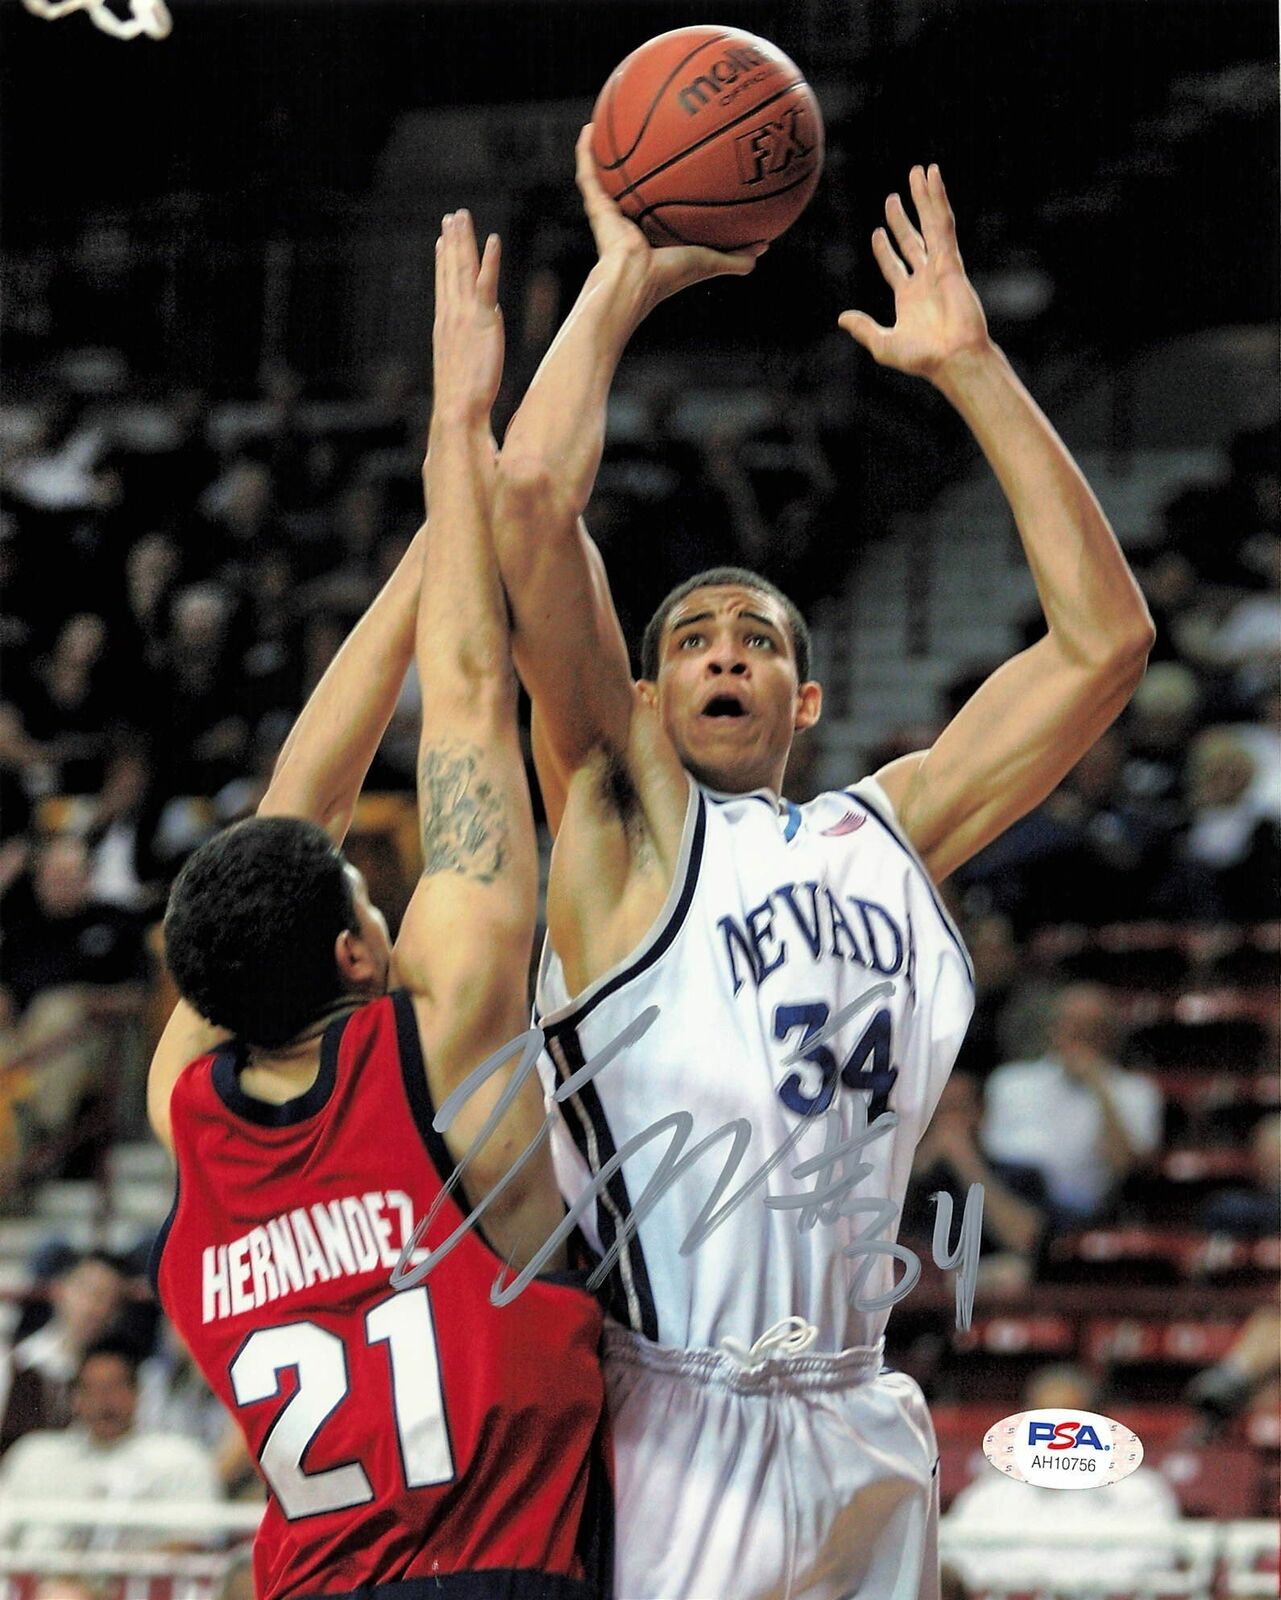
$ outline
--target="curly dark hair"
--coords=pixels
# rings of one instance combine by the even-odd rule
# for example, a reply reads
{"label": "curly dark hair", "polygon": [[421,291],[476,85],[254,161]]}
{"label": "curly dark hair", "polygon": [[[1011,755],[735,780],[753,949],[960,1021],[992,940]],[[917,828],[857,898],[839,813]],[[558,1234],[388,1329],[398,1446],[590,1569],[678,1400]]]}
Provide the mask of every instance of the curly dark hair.
{"label": "curly dark hair", "polygon": [[321,827],[298,818],[268,817],[244,820],[213,837],[192,854],[172,886],[164,925],[166,958],[181,994],[204,1018],[251,1043],[272,1049],[290,1041],[341,996],[341,983],[333,952],[336,938],[344,930],[358,931],[352,891],[343,856]]}
{"label": "curly dark hair", "polygon": [[811,639],[808,625],[795,603],[772,582],[751,570],[735,566],[724,566],[703,571],[684,581],[669,592],[659,605],[645,628],[641,650],[641,677],[652,682],[657,678],[662,634],[672,610],[694,590],[704,587],[731,585],[756,589],[782,605],[791,630],[799,683],[804,683],[810,677]]}

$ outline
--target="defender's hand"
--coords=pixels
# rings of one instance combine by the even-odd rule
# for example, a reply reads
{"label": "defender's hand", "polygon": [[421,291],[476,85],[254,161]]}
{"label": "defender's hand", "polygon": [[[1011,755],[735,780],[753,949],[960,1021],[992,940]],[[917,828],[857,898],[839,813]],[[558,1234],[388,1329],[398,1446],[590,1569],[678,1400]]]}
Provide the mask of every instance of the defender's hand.
{"label": "defender's hand", "polygon": [[436,247],[435,272],[435,311],[433,329],[433,416],[468,422],[485,420],[492,408],[502,376],[504,352],[503,319],[496,300],[501,248],[496,234],[488,237],[482,256],[478,252],[472,220],[467,210],[446,215]]}
{"label": "defender's hand", "polygon": [[576,178],[601,261],[621,262],[643,277],[645,311],[682,289],[719,275],[746,275],[766,246],[739,253],[727,253],[700,246],[651,246],[639,227],[624,216],[619,206],[606,195],[600,182],[591,149],[592,125],[587,123],[581,131],[576,148]]}
{"label": "defender's hand", "polygon": [[921,229],[914,227],[897,193],[886,201],[886,217],[898,248],[897,253],[885,228],[878,228],[872,236],[873,251],[884,278],[894,291],[896,320],[892,328],[884,328],[862,311],[850,310],[838,317],[839,325],[869,352],[879,364],[932,379],[951,358],[988,349],[990,344],[983,308],[965,273],[956,241],[955,222],[938,166],[928,168],[913,167],[909,182]]}

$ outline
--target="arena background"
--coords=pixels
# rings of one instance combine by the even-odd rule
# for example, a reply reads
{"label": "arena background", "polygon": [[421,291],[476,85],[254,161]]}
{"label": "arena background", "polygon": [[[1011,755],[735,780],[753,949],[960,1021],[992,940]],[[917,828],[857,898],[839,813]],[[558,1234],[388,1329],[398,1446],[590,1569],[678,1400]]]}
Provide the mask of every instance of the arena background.
{"label": "arena background", "polygon": [[[1024,1528],[970,1571],[975,1593],[1272,1594],[1279,1435],[1273,1307],[1278,1270],[1276,1029],[1281,475],[1278,464],[1277,16],[1267,0],[726,1],[711,18],[768,36],[802,64],[827,117],[828,165],[814,204],[749,279],[691,290],[653,315],[624,359],[592,522],[631,638],[669,584],[714,559],[738,558],[782,582],[811,614],[828,712],[788,777],[797,798],[925,741],[984,671],[1037,632],[1033,596],[1007,513],[964,430],[926,385],[879,370],[834,325],[842,308],[891,313],[868,237],[913,161],[941,162],[966,258],[998,338],[1083,464],[1142,580],[1161,633],[1138,703],[1046,804],[947,887],[979,967],[980,1008],[961,1066],[978,1097],[998,1064],[1040,1055],[1055,994],[1069,981],[1104,985],[1119,1060],[1160,1087],[1162,1141],[1087,1226],[1045,1222],[1035,1244],[993,1253],[968,1333],[956,1330],[949,1281],[931,1271],[891,1321],[891,1359],[918,1375],[936,1410],[945,1503],[979,1473],[985,1428],[1020,1406],[1028,1375],[1050,1363],[1081,1366],[1104,1385],[1097,1408],[1135,1428],[1185,1519],[1148,1544],[1060,1527],[1057,1543]],[[610,68],[650,34],[709,17],[687,3],[174,0],[171,38],[119,43],[76,14],[52,25],[0,0],[2,397],[0,409],[0,980],[6,993],[0,1028],[0,1280],[11,1343],[37,1329],[73,1253],[100,1246],[120,1258],[127,1329],[160,1363],[154,1423],[219,1434],[149,1309],[138,1266],[170,1200],[169,1177],[141,1119],[143,1063],[169,1001],[156,925],[172,873],[207,830],[251,809],[290,717],[416,526],[428,383],[432,240],[441,212],[463,205],[504,238],[509,413],[592,259],[572,180],[572,142]],[[414,872],[412,687],[372,775],[352,846],[394,924]],[[173,1560],[109,1549],[81,1560],[93,1583],[123,1571],[158,1597],[174,1588]],[[0,1594],[34,1595],[33,1572],[71,1564],[0,1550]],[[227,1557],[187,1557],[189,1592],[208,1594]]]}

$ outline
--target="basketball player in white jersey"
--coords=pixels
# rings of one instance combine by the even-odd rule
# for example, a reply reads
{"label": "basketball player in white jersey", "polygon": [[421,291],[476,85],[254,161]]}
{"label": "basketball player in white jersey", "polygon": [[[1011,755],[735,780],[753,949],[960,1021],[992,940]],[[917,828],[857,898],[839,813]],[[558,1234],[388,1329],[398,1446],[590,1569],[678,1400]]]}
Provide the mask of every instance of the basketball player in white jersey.
{"label": "basketball player in white jersey", "polygon": [[[872,248],[896,301],[892,328],[851,310],[839,322],[879,363],[928,378],[970,424],[1008,496],[1038,587],[1049,632],[991,676],[931,747],[799,808],[779,796],[791,742],[820,718],[821,686],[809,680],[805,627],[786,598],[750,573],[710,574],[669,598],[650,628],[642,683],[634,685],[600,561],[580,522],[600,460],[609,385],[629,335],[663,297],[711,275],[751,271],[753,256],[650,246],[599,189],[584,137],[578,175],[600,258],[505,436],[495,516],[500,565],[514,615],[516,662],[533,696],[538,770],[556,838],[548,897],[549,943],[537,996],[551,1088],[653,1006],[648,1028],[567,1101],[555,1145],[561,1185],[572,1202],[616,1152],[636,1141],[584,1222],[601,1253],[625,1240],[608,1285],[607,1380],[615,1428],[620,1600],[908,1599],[937,1595],[935,1440],[920,1388],[880,1365],[894,1264],[889,1250],[914,1153],[965,1030],[973,1001],[969,963],[936,884],[1045,796],[1119,713],[1141,676],[1153,633],[1144,603],[1099,506],[1068,453],[992,341],[957,250],[952,216],[937,167],[910,174],[917,224],[893,195]],[[736,1137],[743,1147],[733,1175],[718,1183]]]}

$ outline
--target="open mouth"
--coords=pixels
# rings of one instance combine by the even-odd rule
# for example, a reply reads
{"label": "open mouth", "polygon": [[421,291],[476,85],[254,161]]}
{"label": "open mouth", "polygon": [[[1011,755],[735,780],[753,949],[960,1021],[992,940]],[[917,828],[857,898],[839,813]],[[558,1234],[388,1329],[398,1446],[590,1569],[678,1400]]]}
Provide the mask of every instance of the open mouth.
{"label": "open mouth", "polygon": [[705,717],[714,718],[742,718],[748,714],[745,706],[732,694],[717,694],[704,707],[701,714]]}

